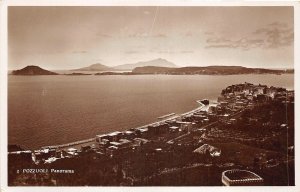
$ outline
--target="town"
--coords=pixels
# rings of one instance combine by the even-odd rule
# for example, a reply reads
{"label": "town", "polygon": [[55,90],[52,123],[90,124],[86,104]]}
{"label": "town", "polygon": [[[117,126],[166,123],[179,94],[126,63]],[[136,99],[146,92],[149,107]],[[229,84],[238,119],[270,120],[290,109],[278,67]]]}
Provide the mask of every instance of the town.
{"label": "town", "polygon": [[[231,85],[222,90],[216,102],[205,99],[197,101],[200,106],[193,110],[183,114],[171,113],[160,117],[158,122],[124,131],[115,131],[110,133],[97,135],[90,139],[62,145],[48,146],[35,150],[26,150],[14,145],[9,147],[8,158],[8,173],[9,185],[30,185],[40,183],[40,185],[66,185],[117,186],[121,185],[132,186],[162,186],[171,185],[175,186],[244,185],[294,185],[294,91],[283,88],[263,85],[256,85],[246,82],[241,84]],[[27,168],[40,168],[72,170],[70,174],[41,173],[31,174],[18,174],[18,170]]]}

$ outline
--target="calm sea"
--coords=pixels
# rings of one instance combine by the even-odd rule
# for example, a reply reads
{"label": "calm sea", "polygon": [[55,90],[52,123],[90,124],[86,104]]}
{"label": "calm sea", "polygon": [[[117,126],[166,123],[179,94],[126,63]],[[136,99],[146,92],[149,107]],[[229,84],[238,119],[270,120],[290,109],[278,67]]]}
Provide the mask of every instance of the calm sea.
{"label": "calm sea", "polygon": [[133,127],[137,127],[157,120],[157,117],[171,113],[182,113],[190,110],[198,106],[195,100],[206,98],[215,100],[223,88],[232,84],[248,82],[256,84],[260,83],[262,84],[285,87],[292,90],[294,86],[294,75],[244,75],[214,76],[194,75],[188,76],[178,75],[167,75],[105,76],[14,76],[10,75],[8,81],[8,140],[9,144],[18,144],[27,148],[35,148],[47,145],[61,144],[89,138],[93,137],[97,134],[118,130],[125,130]]}

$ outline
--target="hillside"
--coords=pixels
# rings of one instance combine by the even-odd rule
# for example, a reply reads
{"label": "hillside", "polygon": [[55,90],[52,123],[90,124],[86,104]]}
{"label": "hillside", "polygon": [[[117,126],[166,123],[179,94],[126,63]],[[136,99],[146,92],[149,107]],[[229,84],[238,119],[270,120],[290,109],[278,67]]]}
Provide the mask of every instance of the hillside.
{"label": "hillside", "polygon": [[85,67],[77,69],[71,70],[74,71],[112,71],[116,70],[112,68],[102,64],[98,63],[94,64],[93,64],[87,67]]}
{"label": "hillside", "polygon": [[261,68],[248,68],[240,66],[218,66],[196,67],[184,67],[178,68],[162,67],[149,66],[145,67],[139,67],[135,68],[132,72],[136,73],[145,74],[194,74],[215,75],[224,75],[245,74],[267,74],[265,73],[273,74],[277,74],[286,73],[286,71],[282,70],[263,69]]}
{"label": "hillside", "polygon": [[135,63],[130,64],[126,64],[115,66],[114,69],[121,70],[128,70],[130,71],[134,69],[134,68],[141,67],[149,66],[164,67],[171,67],[173,68],[177,66],[173,63],[161,58],[157,58],[159,59],[156,59],[148,61],[143,61]]}

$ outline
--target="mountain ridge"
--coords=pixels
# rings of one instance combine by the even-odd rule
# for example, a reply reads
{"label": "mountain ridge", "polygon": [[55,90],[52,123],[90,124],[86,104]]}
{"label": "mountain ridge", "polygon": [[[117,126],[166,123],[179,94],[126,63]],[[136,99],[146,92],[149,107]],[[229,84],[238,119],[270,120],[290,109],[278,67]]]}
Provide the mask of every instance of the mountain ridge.
{"label": "mountain ridge", "polygon": [[175,64],[165,59],[160,58],[156,58],[158,59],[155,59],[147,61],[140,61],[135,63],[125,64],[120,65],[113,67],[114,69],[123,70],[132,70],[137,67],[151,66],[164,67],[178,67]]}
{"label": "mountain ridge", "polygon": [[241,66],[219,66],[215,65],[217,66],[195,67],[182,67],[178,68],[162,67],[149,66],[145,67],[138,67],[136,68],[131,72],[135,73],[144,74],[187,74],[218,75],[224,75],[245,74],[268,74],[266,73],[273,74],[291,73],[294,71],[278,70],[259,68],[249,68]]}
{"label": "mountain ridge", "polygon": [[96,63],[94,64],[93,64],[89,66],[76,69],[70,70],[73,71],[108,71],[115,70],[111,67],[109,67],[100,63]]}

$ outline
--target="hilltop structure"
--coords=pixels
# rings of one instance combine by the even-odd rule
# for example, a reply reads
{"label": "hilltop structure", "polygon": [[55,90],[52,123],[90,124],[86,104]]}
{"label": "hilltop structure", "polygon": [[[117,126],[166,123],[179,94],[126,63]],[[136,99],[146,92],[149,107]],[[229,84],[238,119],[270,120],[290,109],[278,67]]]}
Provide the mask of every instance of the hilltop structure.
{"label": "hilltop structure", "polygon": [[227,170],[222,173],[222,183],[226,186],[258,186],[263,185],[264,180],[261,177],[254,173],[250,171],[244,170],[235,169],[231,170]]}

